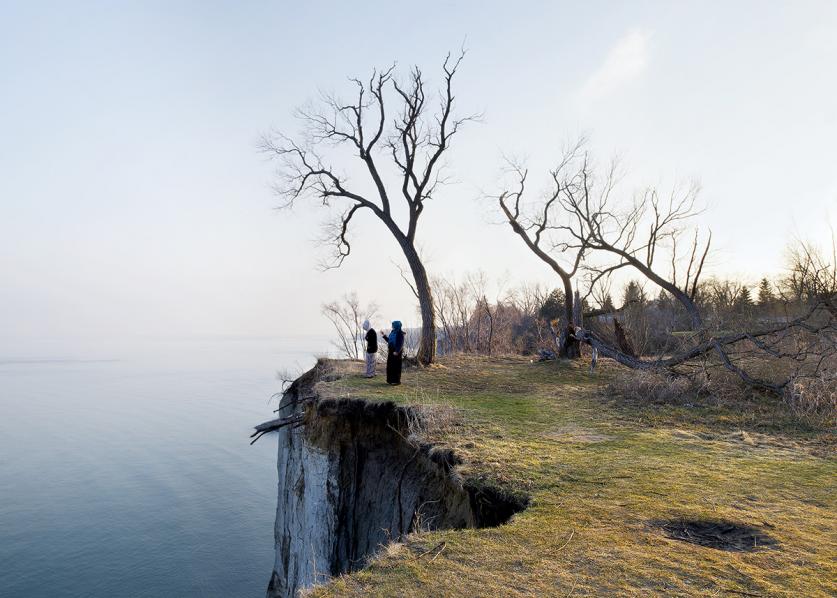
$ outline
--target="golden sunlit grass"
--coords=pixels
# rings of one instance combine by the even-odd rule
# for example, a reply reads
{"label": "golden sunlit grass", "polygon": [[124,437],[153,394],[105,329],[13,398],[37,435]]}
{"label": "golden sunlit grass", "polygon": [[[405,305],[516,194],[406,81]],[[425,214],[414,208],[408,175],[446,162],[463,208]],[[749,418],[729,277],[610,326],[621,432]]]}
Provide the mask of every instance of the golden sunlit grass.
{"label": "golden sunlit grass", "polygon": [[[532,496],[532,505],[500,528],[415,533],[403,544],[386,548],[366,568],[310,590],[312,596],[719,596],[837,596],[837,522],[835,518],[833,437],[786,420],[779,405],[762,404],[755,419],[745,405],[678,402],[675,406],[621,401],[603,391],[612,372],[608,362],[592,377],[583,363],[532,363],[522,358],[483,358],[455,357],[431,368],[405,371],[402,387],[388,387],[381,378],[366,381],[350,367],[343,378],[327,384],[324,390],[337,395],[426,404],[438,403],[455,412],[431,437],[455,449],[467,462],[459,469],[464,477],[485,477]],[[712,518],[757,526],[778,541],[778,546],[749,552],[729,552],[668,538],[651,522],[683,518]]]}

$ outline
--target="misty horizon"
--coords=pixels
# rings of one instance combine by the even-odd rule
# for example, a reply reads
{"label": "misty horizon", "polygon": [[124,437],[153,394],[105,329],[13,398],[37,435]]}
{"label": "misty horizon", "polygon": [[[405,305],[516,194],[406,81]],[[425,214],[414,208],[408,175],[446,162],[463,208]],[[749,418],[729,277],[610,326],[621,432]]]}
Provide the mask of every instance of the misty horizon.
{"label": "misty horizon", "polygon": [[[153,4],[125,9],[55,5],[51,11],[16,4],[4,7],[3,70],[6,90],[0,101],[4,177],[0,181],[0,329],[4,331],[0,355],[13,355],[24,344],[126,342],[139,338],[305,336],[331,333],[319,306],[355,289],[363,301],[378,303],[381,320],[417,324],[415,301],[390,259],[400,260],[397,245],[365,215],[352,232],[353,252],[341,269],[322,272],[318,266],[328,253],[318,241],[325,211],[302,201],[293,211],[277,210],[273,167],[258,150],[259,137],[270,130],[298,133],[294,110],[317,100],[319,91],[351,93],[348,76],[364,77],[395,62],[402,77],[412,63],[421,66],[434,90],[444,55],[464,45],[467,50],[456,92],[461,113],[482,113],[481,123],[471,123],[453,143],[446,171],[457,182],[442,189],[425,214],[418,241],[431,274],[458,277],[481,268],[492,280],[558,286],[555,277],[527,252],[484,195],[496,192],[505,154],[523,158],[531,169],[533,190],[545,187],[545,171],[567,141],[587,133],[593,153],[604,161],[619,153],[628,174],[619,192],[626,197],[648,183],[665,189],[679,181],[700,180],[705,211],[697,223],[714,234],[706,275],[737,277],[754,286],[762,276],[779,277],[785,247],[795,236],[827,245],[835,221],[837,116],[834,111],[837,9],[829,2],[806,2],[792,9],[745,2],[717,12],[667,5],[636,7],[537,5],[514,9],[500,3],[484,4],[479,12],[445,4],[447,18],[437,24],[421,14],[408,32],[389,29],[395,9],[382,5],[355,10],[333,7],[318,41],[299,54],[311,23],[323,16],[315,7],[254,6],[242,11]],[[554,22],[598,22],[590,34],[572,30],[555,36]],[[354,31],[375,31],[375,48],[351,42]]]}

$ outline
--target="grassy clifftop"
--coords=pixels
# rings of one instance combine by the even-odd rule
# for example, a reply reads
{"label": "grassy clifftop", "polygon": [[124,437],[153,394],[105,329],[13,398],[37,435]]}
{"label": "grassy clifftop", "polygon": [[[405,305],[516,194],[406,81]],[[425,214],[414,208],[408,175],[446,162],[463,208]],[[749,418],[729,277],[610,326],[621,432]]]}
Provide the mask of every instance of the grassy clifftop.
{"label": "grassy clifftop", "polygon": [[[401,387],[389,387],[379,378],[367,381],[351,367],[341,379],[328,383],[325,391],[336,395],[430,405],[429,412],[442,414],[427,432],[433,439],[453,448],[467,462],[460,469],[464,477],[487,480],[530,495],[532,504],[506,525],[487,529],[415,533],[404,543],[389,545],[367,568],[311,590],[313,596],[748,596],[837,596],[837,523],[835,489],[837,469],[831,436],[795,426],[769,405],[723,405],[684,401],[666,405],[624,401],[607,393],[608,365],[591,377],[582,363],[532,363],[522,358],[454,358],[427,369],[405,371]],[[759,532],[736,543],[723,526],[727,522],[755,527]],[[690,528],[685,522],[721,521],[720,527]],[[713,534],[725,550],[683,540],[712,540]]]}

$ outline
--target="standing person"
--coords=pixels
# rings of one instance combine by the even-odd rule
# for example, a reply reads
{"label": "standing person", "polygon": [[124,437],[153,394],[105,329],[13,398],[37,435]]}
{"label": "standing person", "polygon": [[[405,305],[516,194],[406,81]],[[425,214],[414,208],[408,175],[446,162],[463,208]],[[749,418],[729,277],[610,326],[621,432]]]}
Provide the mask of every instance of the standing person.
{"label": "standing person", "polygon": [[369,320],[365,320],[362,325],[363,330],[366,331],[365,338],[366,343],[365,360],[366,369],[364,378],[373,378],[376,374],[376,361],[378,348],[377,343],[377,333],[371,326]]}
{"label": "standing person", "polygon": [[386,372],[388,384],[399,385],[401,382],[401,376],[404,340],[405,336],[402,330],[402,323],[399,321],[392,321],[392,330],[388,337],[382,333],[383,339],[387,342],[388,348],[388,352]]}

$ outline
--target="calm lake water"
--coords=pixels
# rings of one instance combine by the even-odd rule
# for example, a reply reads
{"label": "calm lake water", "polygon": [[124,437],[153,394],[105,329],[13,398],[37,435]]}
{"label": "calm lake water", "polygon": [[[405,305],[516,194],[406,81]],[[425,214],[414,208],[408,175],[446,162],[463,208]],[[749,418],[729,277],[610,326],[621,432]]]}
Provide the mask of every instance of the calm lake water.
{"label": "calm lake water", "polygon": [[272,566],[277,474],[275,437],[269,434],[250,447],[248,439],[252,426],[273,416],[271,396],[281,388],[276,371],[298,372],[314,364],[313,352],[326,347],[326,341],[264,340],[149,342],[131,355],[98,355],[96,360],[50,355],[44,358],[0,356],[0,597],[101,597],[263,596]]}

